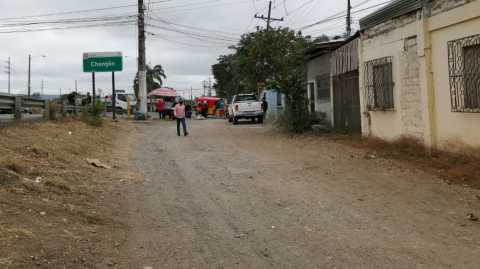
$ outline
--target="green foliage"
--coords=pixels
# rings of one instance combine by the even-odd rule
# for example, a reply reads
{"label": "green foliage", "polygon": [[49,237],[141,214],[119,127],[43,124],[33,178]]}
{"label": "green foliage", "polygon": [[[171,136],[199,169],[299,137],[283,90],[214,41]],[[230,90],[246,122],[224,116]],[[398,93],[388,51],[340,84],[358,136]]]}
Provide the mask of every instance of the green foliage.
{"label": "green foliage", "polygon": [[104,109],[104,105],[100,102],[96,102],[93,104],[89,104],[85,105],[85,109],[87,113],[83,114],[83,119],[86,123],[90,125],[99,127],[103,125],[103,120],[102,116]]}
{"label": "green foliage", "polygon": [[279,119],[280,125],[290,131],[298,133],[302,133],[305,131],[311,130],[312,121],[313,117],[308,108],[308,104],[309,100],[305,99],[301,101],[296,103],[294,103],[288,99],[286,103],[286,107],[284,112]]}
{"label": "green foliage", "polygon": [[[148,66],[147,64],[147,70],[146,74],[147,80],[147,93],[149,93],[154,90],[159,88],[162,86],[163,82],[162,78],[166,79],[167,78],[163,69],[161,65],[155,65],[153,69]],[[137,73],[134,80],[134,87],[133,85],[134,91],[136,96],[139,97],[139,84],[138,71]]]}
{"label": "green foliage", "polygon": [[31,99],[41,100],[42,97],[40,93],[39,92],[35,92],[31,94]]}
{"label": "green foliage", "polygon": [[311,114],[312,120],[312,124],[328,125],[330,124],[328,121],[327,117],[327,113],[323,112],[316,111],[315,113]]}

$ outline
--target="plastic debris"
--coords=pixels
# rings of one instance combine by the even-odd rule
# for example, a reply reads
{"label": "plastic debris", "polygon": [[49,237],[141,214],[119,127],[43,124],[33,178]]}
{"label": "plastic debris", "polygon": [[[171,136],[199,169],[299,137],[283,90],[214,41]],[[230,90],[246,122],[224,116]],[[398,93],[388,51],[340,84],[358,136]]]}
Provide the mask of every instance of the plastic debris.
{"label": "plastic debris", "polygon": [[29,182],[32,180],[28,178],[23,178],[22,182],[23,181],[25,183]]}
{"label": "plastic debris", "polygon": [[370,257],[372,257],[370,253],[368,253],[366,254]]}
{"label": "plastic debris", "polygon": [[35,180],[35,184],[36,182],[37,184],[42,182],[42,181],[41,177],[37,177]]}
{"label": "plastic debris", "polygon": [[472,213],[470,213],[467,215],[467,219],[474,221],[477,221],[478,219],[479,218]]}
{"label": "plastic debris", "polygon": [[86,161],[92,165],[96,167],[102,168],[111,169],[111,167],[103,164],[104,163],[102,163],[97,159],[88,159],[87,157]]}
{"label": "plastic debris", "polygon": [[72,135],[72,132],[70,130],[69,135]]}
{"label": "plastic debris", "polygon": [[40,212],[40,215],[44,216],[45,214],[46,216],[46,212]]}

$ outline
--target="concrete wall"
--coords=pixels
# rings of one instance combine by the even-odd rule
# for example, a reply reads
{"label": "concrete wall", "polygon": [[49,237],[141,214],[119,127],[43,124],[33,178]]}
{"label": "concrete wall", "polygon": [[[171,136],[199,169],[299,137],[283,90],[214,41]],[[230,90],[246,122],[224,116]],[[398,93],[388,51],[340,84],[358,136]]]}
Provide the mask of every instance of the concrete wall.
{"label": "concrete wall", "polygon": [[[263,96],[266,96],[266,99],[268,103],[269,107],[267,111],[267,119],[278,120],[282,113],[283,113],[285,106],[284,95],[279,93],[268,90],[264,90],[261,95],[261,101],[263,101]],[[277,106],[277,99],[278,95],[281,95],[281,106]]]}
{"label": "concrete wall", "polygon": [[[314,83],[315,91],[315,110],[318,111],[327,113],[327,119],[333,123],[332,112],[331,98],[325,99],[318,99],[317,94],[318,85],[317,84],[317,78],[321,76],[328,75],[330,74],[330,62],[331,54],[330,52],[321,56],[308,61],[307,68],[307,73],[308,83]],[[309,86],[307,86],[307,96],[310,100]]]}
{"label": "concrete wall", "polygon": [[422,114],[421,107],[419,63],[418,48],[416,42],[417,28],[414,20],[409,19],[409,23],[405,24],[405,19],[395,19],[384,25],[372,27],[370,33],[376,29],[381,29],[387,25],[393,25],[390,30],[381,34],[370,35],[364,34],[360,52],[363,60],[362,65],[366,62],[384,57],[392,57],[392,79],[394,83],[393,94],[395,111],[370,111],[366,113],[365,108],[364,83],[364,67],[361,68],[361,91],[363,102],[361,107],[363,115],[370,119],[367,121],[363,120],[362,128],[365,135],[371,135],[389,139],[393,139],[403,135],[412,135],[422,140],[423,133]]}
{"label": "concrete wall", "polygon": [[434,1],[429,1],[429,7],[428,12],[429,12],[428,16],[434,16],[440,14],[458,7],[460,7],[475,1],[476,0],[432,0]]}
{"label": "concrete wall", "polygon": [[435,102],[436,135],[439,148],[447,148],[450,143],[463,144],[471,146],[480,146],[480,113],[456,112],[451,112],[451,104],[448,59],[448,51],[447,42],[458,39],[480,34],[480,1],[474,2],[434,16],[429,19],[429,28],[432,47],[432,61],[433,83]]}

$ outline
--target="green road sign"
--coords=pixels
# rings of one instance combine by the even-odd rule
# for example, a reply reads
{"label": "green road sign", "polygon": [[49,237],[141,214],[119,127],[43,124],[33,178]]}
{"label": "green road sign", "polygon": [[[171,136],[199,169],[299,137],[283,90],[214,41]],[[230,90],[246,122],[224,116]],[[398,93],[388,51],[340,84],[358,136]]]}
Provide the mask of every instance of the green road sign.
{"label": "green road sign", "polygon": [[122,52],[91,52],[87,53],[83,53],[83,72],[117,72],[123,70],[123,61]]}

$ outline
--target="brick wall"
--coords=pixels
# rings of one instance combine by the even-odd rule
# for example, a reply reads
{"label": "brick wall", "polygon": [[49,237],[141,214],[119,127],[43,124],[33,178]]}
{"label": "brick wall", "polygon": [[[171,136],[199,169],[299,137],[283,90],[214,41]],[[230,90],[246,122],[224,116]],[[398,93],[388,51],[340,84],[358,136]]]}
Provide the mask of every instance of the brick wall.
{"label": "brick wall", "polygon": [[387,21],[377,25],[365,30],[364,35],[365,33],[365,39],[371,38],[391,31],[395,29],[399,28],[416,21],[416,12],[410,12],[412,13],[402,15],[396,18]]}
{"label": "brick wall", "polygon": [[477,0],[432,0],[434,1],[429,1],[429,10],[430,16],[434,16],[442,13],[455,8],[458,7],[462,6],[469,3],[476,1]]}
{"label": "brick wall", "polygon": [[406,51],[399,52],[399,58],[401,65],[401,83],[400,87],[401,101],[402,125],[403,133],[417,138],[422,140],[423,134],[421,102],[420,77],[419,69],[420,67],[420,61],[417,52],[417,48],[416,37],[414,38],[405,39],[405,45]]}

